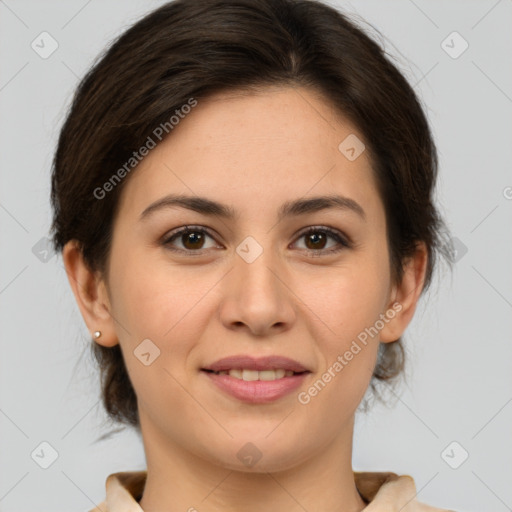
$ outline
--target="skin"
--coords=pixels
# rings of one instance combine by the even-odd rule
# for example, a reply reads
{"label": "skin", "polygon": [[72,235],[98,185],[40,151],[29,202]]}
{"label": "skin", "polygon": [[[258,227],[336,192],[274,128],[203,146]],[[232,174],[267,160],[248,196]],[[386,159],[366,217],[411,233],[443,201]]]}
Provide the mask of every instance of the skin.
{"label": "skin", "polygon": [[[63,259],[75,297],[89,330],[103,332],[97,343],[109,348],[119,343],[137,396],[148,474],[141,506],[145,511],[184,511],[193,507],[202,511],[361,511],[365,506],[355,487],[351,463],[355,411],[367,389],[375,363],[379,344],[397,340],[412,318],[425,278],[426,250],[421,243],[415,256],[404,262],[404,277],[399,284],[391,280],[384,207],[375,183],[367,150],[351,162],[337,148],[349,134],[363,135],[313,90],[286,87],[263,89],[257,93],[224,93],[201,101],[167,138],[147,155],[126,182],[115,223],[107,277],[87,269],[73,240],[63,249]],[[270,404],[248,404],[222,393],[199,369],[223,357],[236,354],[283,355],[295,359],[312,371],[300,389]],[[326,386],[305,405],[298,402],[297,393],[308,389],[341,356],[364,329],[371,326],[398,301],[402,308]],[[234,208],[239,215],[234,220],[220,219],[181,208],[160,209],[141,221],[139,217],[146,207],[169,193],[204,196]],[[286,201],[336,193],[355,200],[365,211],[365,220],[351,210],[328,209],[277,220],[278,208]],[[171,245],[189,253],[174,253],[160,241],[167,233],[188,224],[209,228],[213,236],[186,246],[180,236]],[[329,226],[352,239],[351,247],[343,247],[332,237],[315,246],[300,232],[311,226]],[[256,260],[249,264],[237,254],[236,247],[249,235],[264,249]],[[143,339],[149,339],[162,351],[148,367],[132,354]],[[236,455],[247,442],[252,442],[263,456],[253,467],[246,467]],[[341,247],[339,253],[326,253],[332,247]]]}

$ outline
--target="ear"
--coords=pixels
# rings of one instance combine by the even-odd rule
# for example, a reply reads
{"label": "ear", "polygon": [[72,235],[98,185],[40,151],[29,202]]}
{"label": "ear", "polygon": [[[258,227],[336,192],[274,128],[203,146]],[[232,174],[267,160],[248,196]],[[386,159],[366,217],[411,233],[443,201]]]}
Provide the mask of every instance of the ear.
{"label": "ear", "polygon": [[[83,258],[82,252],[76,240],[72,240],[63,247],[62,256],[66,272],[76,300],[82,315],[94,341],[102,346],[109,347],[116,346],[119,342],[115,333],[113,318],[110,313],[111,308],[106,286],[103,279],[98,271],[93,271],[88,267]],[[97,340],[92,334],[96,331],[100,331],[101,335]]]}
{"label": "ear", "polygon": [[380,332],[380,341],[385,343],[395,341],[401,336],[412,319],[420,296],[424,286],[428,257],[426,246],[424,242],[419,242],[416,247],[416,252],[403,263],[403,277],[401,282],[393,285],[390,294],[390,298],[386,315],[389,320]]}

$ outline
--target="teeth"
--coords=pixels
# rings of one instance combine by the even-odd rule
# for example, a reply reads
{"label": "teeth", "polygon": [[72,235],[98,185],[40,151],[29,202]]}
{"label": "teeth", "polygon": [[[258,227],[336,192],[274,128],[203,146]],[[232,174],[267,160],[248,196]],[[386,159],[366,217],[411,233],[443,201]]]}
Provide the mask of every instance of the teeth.
{"label": "teeth", "polygon": [[228,375],[232,377],[246,381],[254,381],[259,380],[266,381],[270,381],[292,376],[294,373],[293,371],[281,369],[273,370],[268,370],[260,371],[245,369],[232,369],[228,371],[224,371],[214,372],[220,375]]}
{"label": "teeth", "polygon": [[254,381],[259,380],[259,372],[255,370],[248,370],[244,369],[243,371],[242,369],[242,379],[245,381]]}

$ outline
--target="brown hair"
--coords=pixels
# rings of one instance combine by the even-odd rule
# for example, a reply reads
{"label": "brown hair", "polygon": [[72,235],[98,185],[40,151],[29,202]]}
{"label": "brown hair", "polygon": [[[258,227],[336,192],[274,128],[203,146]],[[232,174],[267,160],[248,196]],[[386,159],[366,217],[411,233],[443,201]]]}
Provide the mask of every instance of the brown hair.
{"label": "brown hair", "polygon": [[[436,150],[427,120],[415,92],[381,47],[345,16],[333,8],[314,0],[177,0],[166,4],[145,16],[111,44],[79,84],[59,138],[53,164],[51,199],[54,212],[52,229],[55,248],[60,252],[68,241],[77,239],[88,267],[106,273],[114,217],[121,192],[129,176],[122,180],[101,200],[93,193],[142,146],[152,132],[192,98],[200,100],[220,91],[257,89],[272,85],[309,87],[319,92],[363,134],[385,208],[393,279],[401,280],[403,259],[414,253],[417,241],[425,242],[428,252],[428,266],[424,290],[429,286],[437,254],[443,247],[441,240],[443,223],[433,203],[438,161]],[[135,393],[127,373],[120,347],[106,348],[93,342],[91,346],[101,374],[103,404],[110,419],[140,428]],[[374,391],[376,381],[393,381],[404,368],[404,350],[399,340],[381,345],[370,388]]]}

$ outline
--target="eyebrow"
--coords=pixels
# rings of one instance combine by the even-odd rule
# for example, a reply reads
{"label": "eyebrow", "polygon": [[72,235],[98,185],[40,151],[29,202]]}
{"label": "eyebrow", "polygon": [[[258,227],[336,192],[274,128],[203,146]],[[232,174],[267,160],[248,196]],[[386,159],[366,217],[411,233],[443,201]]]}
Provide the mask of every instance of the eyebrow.
{"label": "eyebrow", "polygon": [[[147,207],[140,215],[140,220],[144,220],[157,211],[168,208],[179,207],[194,211],[199,213],[205,215],[227,219],[234,219],[238,218],[237,212],[231,207],[204,197],[170,194],[156,201]],[[328,196],[321,196],[285,202],[280,208],[278,214],[278,222],[286,217],[297,216],[334,208],[339,210],[355,212],[361,219],[366,220],[366,215],[364,209],[354,200],[350,198],[338,195],[330,195]]]}

